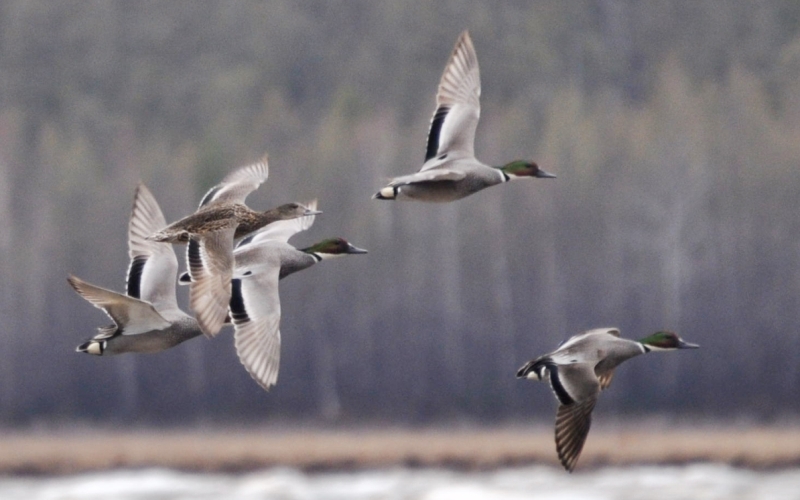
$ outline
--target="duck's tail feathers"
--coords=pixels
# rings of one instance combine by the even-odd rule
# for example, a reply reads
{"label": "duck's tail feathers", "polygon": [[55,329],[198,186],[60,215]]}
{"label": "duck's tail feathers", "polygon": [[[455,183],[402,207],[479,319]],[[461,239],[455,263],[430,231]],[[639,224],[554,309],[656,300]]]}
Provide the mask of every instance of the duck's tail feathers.
{"label": "duck's tail feathers", "polygon": [[388,200],[392,200],[396,199],[397,195],[397,188],[392,186],[387,186],[372,196],[372,199]]}
{"label": "duck's tail feathers", "polygon": [[541,381],[547,376],[547,358],[538,358],[528,362],[519,369],[516,374],[517,378],[524,378]]}
{"label": "duck's tail feathers", "polygon": [[89,340],[81,344],[76,348],[76,352],[82,352],[95,355],[103,355],[106,349],[108,340],[109,339],[118,335],[122,334],[116,324],[106,326],[97,328],[98,333]]}

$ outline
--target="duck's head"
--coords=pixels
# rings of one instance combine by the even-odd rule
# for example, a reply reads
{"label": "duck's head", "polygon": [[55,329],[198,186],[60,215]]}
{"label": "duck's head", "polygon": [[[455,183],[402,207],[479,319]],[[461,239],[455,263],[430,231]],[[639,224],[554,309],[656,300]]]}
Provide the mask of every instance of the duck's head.
{"label": "duck's head", "polygon": [[644,345],[647,351],[656,350],[692,349],[699,348],[699,345],[686,342],[681,339],[678,335],[673,332],[665,331],[660,331],[638,341]]}
{"label": "duck's head", "polygon": [[284,204],[274,209],[274,211],[280,219],[286,220],[287,219],[291,219],[299,217],[322,214],[322,212],[313,208],[312,208],[300,203],[293,202]]}
{"label": "duck's head", "polygon": [[321,241],[309,247],[301,250],[307,253],[315,255],[320,259],[331,258],[351,254],[365,254],[369,251],[354,246],[343,238],[330,238]]}
{"label": "duck's head", "polygon": [[547,178],[556,178],[556,175],[545,171],[539,168],[538,164],[534,162],[530,162],[522,160],[517,160],[498,168],[510,179],[526,177]]}

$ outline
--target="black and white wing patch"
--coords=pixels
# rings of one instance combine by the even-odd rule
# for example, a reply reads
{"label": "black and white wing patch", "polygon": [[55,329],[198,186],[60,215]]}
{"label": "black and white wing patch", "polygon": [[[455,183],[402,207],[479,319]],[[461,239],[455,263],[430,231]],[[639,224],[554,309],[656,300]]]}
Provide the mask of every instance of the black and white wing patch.
{"label": "black and white wing patch", "polygon": [[432,158],[436,157],[439,150],[440,136],[442,127],[447,114],[450,110],[449,106],[440,106],[434,113],[429,130],[428,139],[426,148],[425,161],[426,162]]}
{"label": "black and white wing patch", "polygon": [[231,281],[233,273],[233,235],[236,228],[230,228],[205,235],[198,240],[193,238],[187,245],[187,258],[191,281],[190,286],[190,306],[195,313],[198,323],[205,334],[211,337],[217,334],[222,327],[226,318],[231,295]]}
{"label": "black and white wing patch", "polygon": [[126,292],[129,297],[140,299],[141,297],[141,285],[142,277],[144,273],[144,269],[148,259],[148,256],[137,256],[130,261],[126,281]]}
{"label": "black and white wing patch", "polygon": [[557,364],[553,363],[547,365],[551,386],[557,398],[561,404],[571,404],[574,402],[582,401],[596,396],[599,392],[600,388],[599,382],[592,367],[586,363],[564,364]]}
{"label": "black and white wing patch", "polygon": [[159,310],[178,309],[175,288],[175,277],[177,273],[178,263],[172,245],[148,239],[148,236],[157,232],[166,226],[166,220],[156,200],[147,187],[140,183],[137,187],[130,219],[128,235],[130,263],[127,275],[127,294],[131,297],[141,299],[151,303]]}
{"label": "black and white wing patch", "polygon": [[480,76],[477,58],[472,41],[468,32],[464,31],[460,36],[440,80],[436,99],[437,107],[432,118],[429,131],[424,164],[422,170],[436,167],[440,162],[435,160],[445,160],[447,155],[457,151],[459,156],[474,157],[474,138],[480,114]]}

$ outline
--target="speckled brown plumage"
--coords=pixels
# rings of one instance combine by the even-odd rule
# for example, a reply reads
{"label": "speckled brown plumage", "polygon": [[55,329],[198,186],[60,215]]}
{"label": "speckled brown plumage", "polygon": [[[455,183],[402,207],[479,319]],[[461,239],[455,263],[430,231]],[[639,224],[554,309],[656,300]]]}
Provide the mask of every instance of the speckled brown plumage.
{"label": "speckled brown plumage", "polygon": [[265,212],[256,212],[244,205],[246,197],[267,179],[269,171],[266,156],[259,162],[234,170],[219,183],[210,189],[202,199],[196,212],[151,235],[149,239],[161,242],[187,243],[187,260],[191,277],[190,294],[190,305],[203,332],[208,336],[215,336],[224,324],[231,296],[231,287],[234,241],[275,221],[295,218],[316,213],[297,203],[290,203]]}
{"label": "speckled brown plumage", "polygon": [[178,243],[187,243],[191,236],[199,236],[233,227],[237,227],[233,238],[237,240],[253,232],[258,230],[275,221],[292,219],[306,215],[309,211],[306,207],[298,203],[288,203],[263,212],[255,211],[243,204],[214,205],[200,210],[171,224],[152,236],[153,240],[161,242]]}

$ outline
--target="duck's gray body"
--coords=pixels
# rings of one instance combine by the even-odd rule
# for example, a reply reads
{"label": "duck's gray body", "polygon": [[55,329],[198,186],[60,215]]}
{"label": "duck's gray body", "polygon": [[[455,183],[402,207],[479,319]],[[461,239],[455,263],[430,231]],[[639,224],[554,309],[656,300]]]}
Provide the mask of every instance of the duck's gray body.
{"label": "duck's gray body", "polygon": [[174,282],[179,264],[170,244],[151,241],[147,237],[165,224],[165,219],[154,197],[144,185],[140,184],[137,188],[129,225],[129,255],[131,259],[127,275],[127,293],[123,294],[93,285],[73,276],[68,277],[69,284],[85,299],[102,310],[114,321],[114,325],[98,328],[99,333],[78,347],[77,351],[98,355],[160,352],[202,334],[197,321],[178,307]]}
{"label": "duck's gray body", "polygon": [[585,399],[601,390],[601,381],[611,377],[614,369],[623,362],[646,352],[645,347],[639,342],[619,337],[619,329],[596,329],[571,338],[552,353],[542,356],[528,363],[523,369],[530,374],[535,374],[538,380],[551,380],[550,376],[558,371],[570,371],[567,377],[561,376],[554,389],[561,404],[568,404]]}
{"label": "duck's gray body", "polygon": [[416,174],[394,178],[390,183],[389,187],[381,191],[386,194],[385,198],[390,199],[429,202],[450,202],[458,200],[489,187],[506,182],[511,179],[501,169],[482,165],[475,165],[474,161],[466,161],[452,162],[448,170],[429,170],[425,176],[423,172]]}
{"label": "duck's gray body", "polygon": [[107,345],[106,354],[117,354],[133,352],[140,353],[154,353],[163,351],[176,346],[186,341],[203,335],[194,317],[183,315],[171,320],[170,326],[162,330],[154,330],[133,336],[129,335],[118,335],[115,340]]}
{"label": "duck's gray body", "polygon": [[[112,355],[128,353],[157,353],[179,345],[183,342],[203,335],[195,319],[188,315],[170,321],[170,326],[161,330],[153,330],[133,335],[129,335],[118,329],[116,325],[98,329],[100,333],[87,342],[78,347],[78,351],[101,355]],[[110,331],[111,335],[106,337],[104,331]],[[96,345],[106,341],[104,346]],[[95,349],[99,352],[90,352]]]}
{"label": "duck's gray body", "polygon": [[549,381],[559,404],[556,417],[555,438],[558,455],[563,466],[571,472],[576,464],[589,431],[591,423],[591,414],[600,392],[609,386],[613,377],[614,369],[626,360],[654,350],[667,350],[699,347],[697,345],[686,343],[672,332],[658,332],[639,341],[620,338],[620,331],[614,327],[591,330],[575,336],[563,343],[557,350],[528,362],[518,370],[517,377]]}
{"label": "duck's gray body", "polygon": [[460,35],[439,83],[436,99],[436,108],[430,124],[424,162],[419,172],[412,174],[393,178],[387,186],[374,195],[374,199],[389,200],[435,202],[448,202],[455,201],[494,185],[518,178],[533,177],[549,178],[555,176],[539,169],[534,162],[515,161],[501,167],[492,167],[477,160],[474,153],[474,140],[480,113],[480,100],[481,86],[477,56],[469,34],[466,30]]}
{"label": "duck's gray body", "polygon": [[230,316],[235,329],[234,338],[237,355],[254,380],[267,390],[277,382],[280,357],[280,326],[281,312],[278,283],[281,278],[310,266],[329,257],[351,253],[367,253],[338,238],[323,241],[324,246],[299,250],[288,243],[288,239],[297,232],[306,229],[313,223],[314,216],[278,222],[250,238],[243,240],[234,252],[235,264],[230,305]]}

